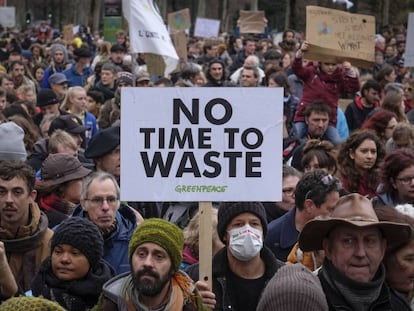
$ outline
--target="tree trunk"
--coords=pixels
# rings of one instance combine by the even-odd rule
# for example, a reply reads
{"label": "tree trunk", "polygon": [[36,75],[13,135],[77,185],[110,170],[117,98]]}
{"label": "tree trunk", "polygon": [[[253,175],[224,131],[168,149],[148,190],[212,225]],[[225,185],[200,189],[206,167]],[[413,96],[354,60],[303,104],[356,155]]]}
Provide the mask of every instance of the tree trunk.
{"label": "tree trunk", "polygon": [[289,27],[290,23],[291,8],[290,4],[291,2],[290,0],[286,0],[286,3],[285,18],[284,28],[285,30],[291,27]]}
{"label": "tree trunk", "polygon": [[200,17],[206,17],[206,1],[204,0],[200,0],[198,1],[198,5],[197,16]]}
{"label": "tree trunk", "polygon": [[388,0],[384,0],[383,2],[382,19],[382,25],[388,25],[389,23],[389,19],[390,1]]}
{"label": "tree trunk", "polygon": [[96,31],[99,31],[100,22],[102,14],[102,1],[100,0],[93,0],[92,7],[92,14],[93,18],[92,29],[92,33]]}
{"label": "tree trunk", "polygon": [[253,11],[258,11],[258,0],[250,0],[250,10]]}
{"label": "tree trunk", "polygon": [[222,32],[228,32],[228,0],[224,0],[222,1],[222,5],[221,12],[222,12],[221,19],[221,27]]}

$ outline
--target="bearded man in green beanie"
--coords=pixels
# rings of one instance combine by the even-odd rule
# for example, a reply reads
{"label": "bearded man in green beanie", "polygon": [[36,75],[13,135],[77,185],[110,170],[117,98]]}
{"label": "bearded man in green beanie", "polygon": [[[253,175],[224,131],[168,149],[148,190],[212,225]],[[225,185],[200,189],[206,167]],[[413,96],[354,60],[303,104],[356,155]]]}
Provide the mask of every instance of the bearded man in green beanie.
{"label": "bearded man in green beanie", "polygon": [[174,224],[160,218],[150,218],[141,223],[135,231],[129,243],[129,259],[131,267],[131,272],[122,274],[108,281],[103,288],[103,294],[95,310],[169,310],[173,311],[184,310],[188,311],[197,310],[210,310],[203,304],[202,299],[193,282],[185,273],[178,269],[182,260],[182,253],[184,241],[182,230]]}

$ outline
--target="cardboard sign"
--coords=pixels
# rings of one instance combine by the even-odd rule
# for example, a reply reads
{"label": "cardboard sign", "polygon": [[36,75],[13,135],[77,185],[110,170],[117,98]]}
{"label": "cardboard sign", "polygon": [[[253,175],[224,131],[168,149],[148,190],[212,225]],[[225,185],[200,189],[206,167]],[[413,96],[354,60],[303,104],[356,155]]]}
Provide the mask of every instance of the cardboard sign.
{"label": "cardboard sign", "polygon": [[123,88],[121,96],[121,168],[122,200],[136,201],[280,201],[282,185],[282,154],[283,88],[180,88]]}
{"label": "cardboard sign", "polygon": [[10,7],[2,6],[4,7],[0,7],[0,24],[4,27],[11,27],[9,28],[15,27],[16,23],[15,16],[15,7]]}
{"label": "cardboard sign", "polygon": [[163,76],[164,74],[166,65],[165,65],[163,57],[161,55],[150,53],[145,53],[145,62],[147,66],[147,71],[152,75],[159,76]]}
{"label": "cardboard sign", "polygon": [[187,60],[187,39],[185,31],[181,31],[171,34],[171,37],[178,56],[179,56],[180,62],[186,62]]}
{"label": "cardboard sign", "polygon": [[68,43],[71,43],[73,41],[74,31],[74,26],[73,24],[63,25],[63,32],[62,30],[63,35],[63,39]]}
{"label": "cardboard sign", "polygon": [[190,10],[187,8],[182,10],[174,12],[168,14],[168,24],[170,32],[172,33],[176,31],[182,31],[187,29],[191,27],[191,23]]}
{"label": "cardboard sign", "polygon": [[245,11],[241,10],[240,12],[239,25],[240,29],[240,33],[262,33],[264,32],[265,24],[265,18],[264,11]]}
{"label": "cardboard sign", "polygon": [[195,37],[214,38],[218,37],[220,25],[220,20],[201,18],[197,17],[195,25],[194,34]]}
{"label": "cardboard sign", "polygon": [[375,17],[367,15],[353,14],[342,11],[313,6],[307,6],[306,9],[306,36],[309,43],[309,49],[305,54],[305,58],[320,61],[338,62],[349,61],[355,66],[367,68],[371,68],[374,62],[375,42]]}
{"label": "cardboard sign", "polygon": [[404,66],[407,67],[414,67],[414,12],[410,13],[409,13],[407,30],[406,43],[406,47],[404,55]]}

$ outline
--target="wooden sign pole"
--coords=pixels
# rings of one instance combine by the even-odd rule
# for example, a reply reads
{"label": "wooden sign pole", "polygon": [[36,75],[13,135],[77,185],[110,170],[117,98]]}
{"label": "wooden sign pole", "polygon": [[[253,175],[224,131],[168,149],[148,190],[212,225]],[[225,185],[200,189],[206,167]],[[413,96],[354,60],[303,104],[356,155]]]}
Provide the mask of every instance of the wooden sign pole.
{"label": "wooden sign pole", "polygon": [[200,219],[199,228],[199,280],[206,282],[212,291],[212,202],[199,202]]}

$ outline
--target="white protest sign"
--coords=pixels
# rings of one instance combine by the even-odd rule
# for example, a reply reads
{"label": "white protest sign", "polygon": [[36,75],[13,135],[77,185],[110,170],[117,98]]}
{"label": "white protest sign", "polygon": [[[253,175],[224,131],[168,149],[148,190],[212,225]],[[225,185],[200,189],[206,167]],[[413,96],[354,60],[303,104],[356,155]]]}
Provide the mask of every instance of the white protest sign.
{"label": "white protest sign", "polygon": [[128,201],[280,201],[282,185],[282,146],[283,88],[204,88],[122,88],[121,119],[121,199]]}
{"label": "white protest sign", "polygon": [[0,24],[4,27],[15,27],[16,22],[15,17],[15,7],[0,7]]}
{"label": "white protest sign", "polygon": [[404,55],[404,66],[407,67],[414,67],[414,11],[413,13],[409,13],[408,22],[406,41],[406,47]]}
{"label": "white protest sign", "polygon": [[212,37],[218,37],[220,25],[220,20],[201,18],[197,17],[196,20],[194,31],[194,36],[197,37],[211,38]]}

